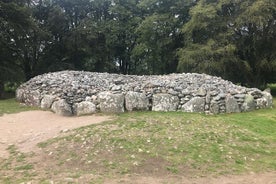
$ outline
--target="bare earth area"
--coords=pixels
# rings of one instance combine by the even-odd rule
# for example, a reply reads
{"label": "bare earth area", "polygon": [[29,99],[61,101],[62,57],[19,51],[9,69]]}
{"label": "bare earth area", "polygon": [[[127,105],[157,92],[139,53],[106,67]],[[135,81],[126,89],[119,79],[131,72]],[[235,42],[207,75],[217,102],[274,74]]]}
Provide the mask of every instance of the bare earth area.
{"label": "bare earth area", "polygon": [[[6,148],[11,145],[15,145],[19,151],[26,153],[31,152],[39,153],[38,143],[57,136],[62,133],[66,133],[71,129],[79,128],[80,127],[99,123],[111,119],[111,117],[105,116],[100,116],[92,115],[94,116],[71,117],[62,117],[47,111],[30,111],[26,112],[22,112],[17,114],[11,114],[0,117],[0,158],[8,158],[9,154]],[[271,172],[267,173],[252,173],[240,175],[234,175],[214,177],[191,178],[183,176],[164,176],[156,178],[149,176],[144,176],[136,175],[126,176],[116,179],[104,179],[102,183],[109,183],[113,184],[118,183],[148,184],[169,183],[198,184],[276,184],[276,172]],[[77,179],[70,178],[70,183],[88,183],[92,176],[86,176],[84,175]],[[49,179],[50,183],[54,183],[55,178]],[[43,162],[43,159],[38,157],[38,162]],[[27,183],[36,183],[34,180]]]}
{"label": "bare earth area", "polygon": [[111,184],[123,183],[126,184],[130,183],[133,184],[161,184],[165,183],[184,184],[276,184],[276,172],[271,172],[273,173],[264,173],[258,174],[254,173],[241,175],[226,176],[212,177],[192,178],[178,177],[156,178],[150,177],[146,177],[140,176],[121,179],[116,180],[106,181],[106,183]]}
{"label": "bare earth area", "polygon": [[93,116],[71,117],[67,117],[59,116],[51,112],[47,111],[29,111],[16,114],[6,114],[0,117],[0,158],[9,156],[6,150],[8,146],[13,144],[16,145],[21,152],[28,152],[33,151],[37,148],[36,144],[56,136],[61,132],[66,132],[71,129],[79,128],[80,127],[103,122],[111,118],[110,117],[104,116]]}

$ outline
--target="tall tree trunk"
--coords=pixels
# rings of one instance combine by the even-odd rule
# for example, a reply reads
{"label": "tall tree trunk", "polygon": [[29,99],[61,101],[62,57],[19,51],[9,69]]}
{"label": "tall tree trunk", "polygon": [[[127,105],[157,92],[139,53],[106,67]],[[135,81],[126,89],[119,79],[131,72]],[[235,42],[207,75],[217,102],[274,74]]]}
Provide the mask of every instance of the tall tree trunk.
{"label": "tall tree trunk", "polygon": [[28,80],[32,78],[33,76],[32,70],[29,62],[26,58],[24,61],[24,66],[23,67],[26,80]]}
{"label": "tall tree trunk", "polygon": [[4,82],[0,80],[0,99],[2,99],[4,95]]}

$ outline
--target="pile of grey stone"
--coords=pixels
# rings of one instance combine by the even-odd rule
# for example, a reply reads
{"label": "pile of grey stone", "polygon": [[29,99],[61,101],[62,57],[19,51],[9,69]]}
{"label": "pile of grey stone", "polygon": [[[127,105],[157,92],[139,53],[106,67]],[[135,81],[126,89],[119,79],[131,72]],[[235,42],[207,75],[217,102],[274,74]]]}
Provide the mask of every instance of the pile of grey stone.
{"label": "pile of grey stone", "polygon": [[217,77],[204,74],[190,73],[163,75],[151,75],[145,76],[125,75],[79,71],[61,71],[59,72],[49,73],[37,76],[31,79],[19,87],[16,92],[16,96],[17,100],[27,105],[40,107],[43,109],[50,109],[56,113],[64,116],[92,114],[97,112],[118,113],[126,111],[173,111],[196,112],[212,114],[241,112],[272,107],[272,97],[269,91],[264,91],[254,88],[248,88],[233,84],[232,82]]}

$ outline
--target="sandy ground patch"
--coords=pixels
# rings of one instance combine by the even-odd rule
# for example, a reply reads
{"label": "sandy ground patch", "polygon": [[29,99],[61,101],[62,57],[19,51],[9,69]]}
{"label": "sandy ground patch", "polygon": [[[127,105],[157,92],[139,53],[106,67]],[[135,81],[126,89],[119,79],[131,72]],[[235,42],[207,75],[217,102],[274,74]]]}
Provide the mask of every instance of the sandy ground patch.
{"label": "sandy ground patch", "polygon": [[34,149],[38,149],[36,145],[38,143],[57,136],[61,132],[65,132],[71,129],[89,125],[94,124],[100,123],[111,118],[107,116],[99,116],[95,115],[91,116],[71,117],[66,117],[60,116],[48,111],[28,111],[26,112],[22,112],[15,114],[5,114],[0,117],[0,157],[5,158],[9,156],[6,148],[10,145],[14,144],[18,147],[19,151],[26,152],[34,151]]}

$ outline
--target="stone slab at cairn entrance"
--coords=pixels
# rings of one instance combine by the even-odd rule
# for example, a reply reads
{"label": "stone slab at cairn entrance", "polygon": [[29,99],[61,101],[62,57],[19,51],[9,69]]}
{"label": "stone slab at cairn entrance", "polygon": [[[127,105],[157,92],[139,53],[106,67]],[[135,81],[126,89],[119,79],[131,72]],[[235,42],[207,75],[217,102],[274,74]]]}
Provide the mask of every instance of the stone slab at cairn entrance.
{"label": "stone slab at cairn entrance", "polygon": [[97,112],[114,113],[121,113],[127,111],[145,111],[149,110],[156,111],[172,111],[195,112],[212,114],[245,112],[265,108],[271,108],[273,104],[271,93],[254,88],[248,88],[236,85],[231,82],[221,78],[204,74],[190,73],[163,75],[142,76],[87,72],[81,71],[62,71],[60,72],[48,73],[34,77],[19,87],[16,92],[16,96],[17,100],[31,106],[36,106],[45,109],[50,109],[56,113],[64,116],[92,114]]}

